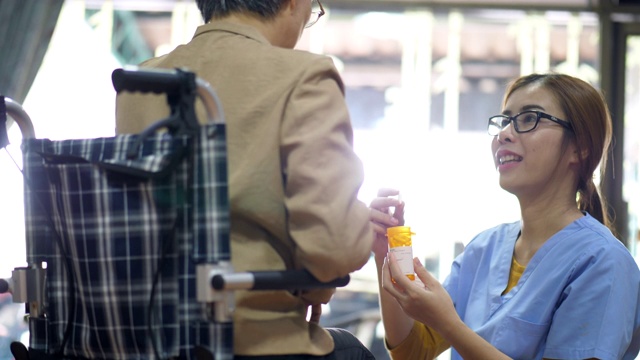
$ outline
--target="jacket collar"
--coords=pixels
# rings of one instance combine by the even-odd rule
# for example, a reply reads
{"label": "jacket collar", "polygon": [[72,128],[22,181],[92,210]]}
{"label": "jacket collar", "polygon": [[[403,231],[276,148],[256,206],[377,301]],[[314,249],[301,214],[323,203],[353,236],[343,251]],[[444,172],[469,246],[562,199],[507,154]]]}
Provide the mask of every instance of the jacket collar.
{"label": "jacket collar", "polygon": [[264,44],[269,45],[269,41],[255,28],[251,26],[223,20],[213,20],[206,24],[199,26],[194,34],[194,38],[202,34],[210,32],[219,31],[237,34],[257,41]]}

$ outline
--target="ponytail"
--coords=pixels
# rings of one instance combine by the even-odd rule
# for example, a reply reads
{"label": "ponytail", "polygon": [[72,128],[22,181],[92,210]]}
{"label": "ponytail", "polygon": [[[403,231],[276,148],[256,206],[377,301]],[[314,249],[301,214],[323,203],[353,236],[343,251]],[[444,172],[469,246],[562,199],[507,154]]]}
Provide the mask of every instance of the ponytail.
{"label": "ponytail", "polygon": [[596,219],[606,226],[613,232],[612,222],[607,211],[606,201],[601,197],[597,188],[592,178],[588,178],[585,183],[579,184],[578,191],[578,208],[582,211],[587,212]]}

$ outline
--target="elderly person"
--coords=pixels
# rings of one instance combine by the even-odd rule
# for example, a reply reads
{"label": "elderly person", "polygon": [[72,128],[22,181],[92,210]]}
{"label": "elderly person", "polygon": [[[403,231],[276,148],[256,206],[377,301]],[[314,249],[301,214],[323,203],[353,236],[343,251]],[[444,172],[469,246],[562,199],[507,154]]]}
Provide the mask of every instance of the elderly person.
{"label": "elderly person", "polygon": [[[236,271],[295,269],[305,268],[321,281],[329,281],[359,269],[369,260],[373,240],[368,207],[356,198],[363,179],[363,167],[352,146],[353,134],[341,79],[331,58],[293,49],[305,28],[313,24],[324,13],[319,2],[308,0],[198,0],[197,4],[205,21],[188,44],[180,46],[167,55],[146,61],[140,66],[159,68],[186,68],[211,84],[220,98],[227,120],[232,262]],[[287,291],[237,292],[234,319],[234,351],[237,358],[268,356],[280,359],[316,359],[345,358],[348,353],[364,358],[374,358],[350,333],[336,330],[329,332],[318,324],[319,306],[329,301],[335,290],[329,289],[293,294]],[[147,94],[120,94],[117,101],[116,133],[137,133],[169,113],[163,97]],[[202,109],[198,109],[199,119],[206,119]]]}

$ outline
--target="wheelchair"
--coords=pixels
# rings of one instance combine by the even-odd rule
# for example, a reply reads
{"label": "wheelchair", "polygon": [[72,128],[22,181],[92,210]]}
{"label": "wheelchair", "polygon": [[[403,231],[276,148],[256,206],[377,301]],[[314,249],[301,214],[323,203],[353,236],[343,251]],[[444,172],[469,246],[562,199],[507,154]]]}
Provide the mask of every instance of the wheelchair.
{"label": "wheelchair", "polygon": [[[29,331],[29,346],[14,341],[10,346],[15,359],[233,359],[233,324],[234,290],[301,290],[348,285],[349,275],[327,283],[320,282],[305,270],[266,271],[234,273],[230,260],[226,133],[223,108],[211,86],[191,72],[183,70],[147,70],[124,68],[113,71],[112,80],[116,91],[165,93],[172,113],[140,133],[93,139],[56,140],[38,139],[30,119],[20,105],[9,98],[0,98],[0,118],[4,124],[8,115],[17,123],[22,133],[26,253],[27,266],[14,268],[10,279],[0,279],[0,293],[11,293],[14,302],[25,304]],[[207,111],[207,123],[200,126],[194,111],[196,97],[201,100]],[[0,125],[0,148],[8,144],[5,124]]]}

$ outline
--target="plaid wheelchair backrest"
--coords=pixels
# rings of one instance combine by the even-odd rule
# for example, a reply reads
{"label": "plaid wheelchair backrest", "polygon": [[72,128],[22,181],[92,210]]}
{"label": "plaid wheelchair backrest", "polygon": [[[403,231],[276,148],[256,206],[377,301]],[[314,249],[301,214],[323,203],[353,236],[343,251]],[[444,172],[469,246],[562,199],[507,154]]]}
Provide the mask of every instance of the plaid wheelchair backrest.
{"label": "plaid wheelchair backrest", "polygon": [[195,347],[209,349],[216,359],[232,359],[232,323],[214,323],[206,316],[205,305],[196,301],[196,264],[230,261],[226,137],[224,124],[211,124],[202,127],[198,133],[174,135],[156,133],[139,142],[139,135],[121,135],[107,138],[53,141],[45,139],[25,139],[22,145],[25,181],[25,208],[27,259],[29,264],[46,263],[45,306],[46,317],[30,317],[30,349],[47,354],[64,352],[64,357],[136,359],[157,358],[194,358]]}

